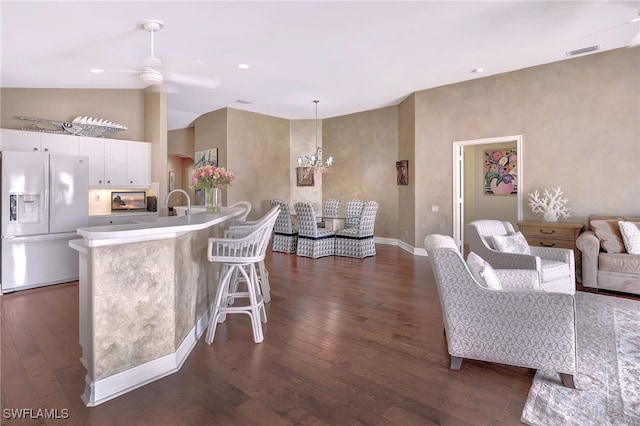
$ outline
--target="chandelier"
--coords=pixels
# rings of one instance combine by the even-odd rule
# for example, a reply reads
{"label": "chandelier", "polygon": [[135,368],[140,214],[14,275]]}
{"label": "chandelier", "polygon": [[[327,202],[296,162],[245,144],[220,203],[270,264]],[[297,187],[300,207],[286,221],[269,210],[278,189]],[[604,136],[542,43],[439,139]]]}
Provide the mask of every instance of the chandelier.
{"label": "chandelier", "polygon": [[315,135],[316,147],[315,152],[310,156],[298,156],[297,161],[298,167],[308,167],[314,169],[314,171],[320,171],[325,174],[333,164],[334,158],[330,154],[323,163],[322,151],[322,147],[318,146],[318,106],[319,100],[314,100],[315,106]]}

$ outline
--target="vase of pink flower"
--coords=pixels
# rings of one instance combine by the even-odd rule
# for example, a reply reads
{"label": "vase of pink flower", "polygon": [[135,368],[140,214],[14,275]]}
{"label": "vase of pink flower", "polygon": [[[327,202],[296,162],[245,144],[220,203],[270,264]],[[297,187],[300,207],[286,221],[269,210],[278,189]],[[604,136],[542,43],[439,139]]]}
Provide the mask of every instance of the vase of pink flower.
{"label": "vase of pink flower", "polygon": [[230,185],[234,182],[235,178],[234,174],[223,167],[219,167],[212,165],[207,165],[193,169],[192,176],[192,185],[198,189],[204,190],[205,194],[205,204],[207,213],[219,213],[222,202],[222,189]]}

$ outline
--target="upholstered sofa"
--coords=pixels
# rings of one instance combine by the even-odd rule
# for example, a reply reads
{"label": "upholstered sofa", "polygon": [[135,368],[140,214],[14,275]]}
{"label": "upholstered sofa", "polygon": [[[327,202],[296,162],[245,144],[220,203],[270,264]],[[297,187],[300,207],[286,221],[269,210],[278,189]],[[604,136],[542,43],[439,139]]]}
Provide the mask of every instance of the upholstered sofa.
{"label": "upholstered sofa", "polygon": [[575,242],[582,255],[582,283],[586,289],[598,290],[603,289],[629,293],[640,294],[640,255],[628,254],[618,226],[618,220],[640,222],[640,218],[629,218],[618,216],[591,215],[588,220],[586,231],[581,234]]}

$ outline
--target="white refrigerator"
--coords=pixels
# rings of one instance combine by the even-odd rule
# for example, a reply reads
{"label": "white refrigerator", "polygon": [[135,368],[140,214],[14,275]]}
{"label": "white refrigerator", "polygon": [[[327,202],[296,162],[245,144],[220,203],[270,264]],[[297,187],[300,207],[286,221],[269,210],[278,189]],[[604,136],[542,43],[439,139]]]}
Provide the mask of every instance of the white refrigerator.
{"label": "white refrigerator", "polygon": [[89,161],[88,157],[25,152],[4,151],[0,153],[1,183],[1,287],[2,293],[77,280],[79,275],[78,257],[77,252],[68,246],[69,240],[80,237],[76,228],[88,226],[88,199]]}

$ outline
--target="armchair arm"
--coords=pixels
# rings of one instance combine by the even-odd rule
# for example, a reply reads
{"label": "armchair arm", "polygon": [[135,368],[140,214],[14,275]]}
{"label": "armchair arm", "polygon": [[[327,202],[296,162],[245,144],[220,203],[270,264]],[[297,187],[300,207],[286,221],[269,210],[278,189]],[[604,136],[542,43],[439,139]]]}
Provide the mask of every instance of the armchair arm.
{"label": "armchair arm", "polygon": [[582,279],[584,287],[598,288],[597,281],[598,259],[600,249],[600,242],[596,235],[591,231],[587,231],[579,235],[576,241],[576,247],[582,252]]}
{"label": "armchair arm", "polygon": [[504,290],[540,290],[540,279],[539,274],[536,270],[528,269],[496,269],[495,272]]}
{"label": "armchair arm", "polygon": [[573,250],[564,248],[530,246],[531,252],[534,255],[544,259],[558,261],[565,263],[571,263],[571,259],[573,258],[574,254]]}
{"label": "armchair arm", "polygon": [[513,253],[501,252],[491,249],[487,249],[480,253],[476,253],[479,255],[485,260],[491,264],[494,269],[525,269],[540,270],[540,259],[535,256],[531,255]]}

